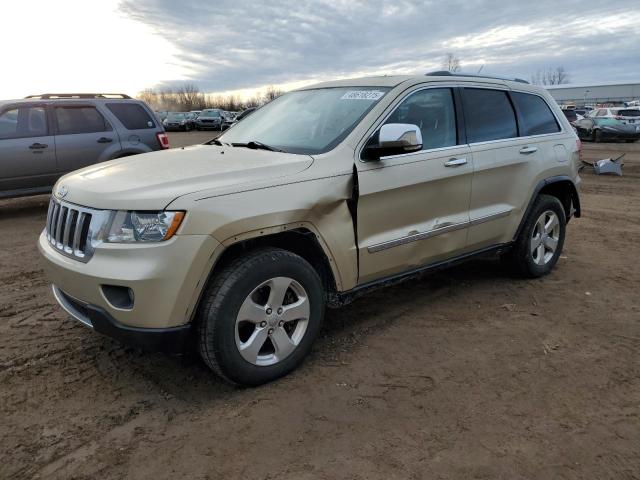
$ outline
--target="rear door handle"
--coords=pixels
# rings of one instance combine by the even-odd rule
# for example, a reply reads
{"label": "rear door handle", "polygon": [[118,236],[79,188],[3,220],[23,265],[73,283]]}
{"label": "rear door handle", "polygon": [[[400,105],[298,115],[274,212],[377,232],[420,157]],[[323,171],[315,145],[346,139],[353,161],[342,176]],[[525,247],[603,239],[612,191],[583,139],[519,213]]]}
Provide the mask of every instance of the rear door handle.
{"label": "rear door handle", "polygon": [[536,147],[530,146],[526,146],[519,150],[520,155],[521,154],[529,154],[534,153],[539,149]]}
{"label": "rear door handle", "polygon": [[444,163],[445,168],[446,167],[457,167],[468,163],[466,158],[452,158]]}
{"label": "rear door handle", "polygon": [[112,142],[113,139],[112,138],[102,137],[97,140],[97,143],[108,143]]}
{"label": "rear door handle", "polygon": [[35,143],[29,146],[29,149],[44,149],[48,147],[48,145],[39,143]]}

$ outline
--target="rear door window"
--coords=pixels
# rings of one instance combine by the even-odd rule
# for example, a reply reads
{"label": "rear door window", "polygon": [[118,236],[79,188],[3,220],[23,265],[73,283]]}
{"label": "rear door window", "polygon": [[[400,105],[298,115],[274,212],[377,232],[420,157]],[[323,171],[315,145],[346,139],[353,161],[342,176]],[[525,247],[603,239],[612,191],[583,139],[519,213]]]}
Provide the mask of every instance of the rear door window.
{"label": "rear door window", "polygon": [[19,107],[4,111],[0,115],[0,139],[23,138],[44,136],[48,135],[48,130],[47,125],[45,108],[40,106],[26,107]]}
{"label": "rear door window", "polygon": [[[512,92],[512,98],[519,114],[520,126],[520,135],[525,136],[546,134],[559,132],[560,128],[551,110],[545,101],[540,96],[524,93],[516,92]],[[572,121],[577,119],[575,111],[569,111],[573,113]]]}
{"label": "rear door window", "polygon": [[156,127],[155,122],[141,105],[132,103],[108,103],[106,106],[128,130],[134,130],[154,128]]}
{"label": "rear door window", "polygon": [[110,126],[102,115],[95,107],[89,106],[64,106],[55,108],[55,116],[57,124],[57,135],[92,133],[111,131]]}
{"label": "rear door window", "polygon": [[487,89],[463,88],[463,101],[465,122],[468,142],[473,143],[503,139],[513,138],[518,136],[515,113],[506,91]]}

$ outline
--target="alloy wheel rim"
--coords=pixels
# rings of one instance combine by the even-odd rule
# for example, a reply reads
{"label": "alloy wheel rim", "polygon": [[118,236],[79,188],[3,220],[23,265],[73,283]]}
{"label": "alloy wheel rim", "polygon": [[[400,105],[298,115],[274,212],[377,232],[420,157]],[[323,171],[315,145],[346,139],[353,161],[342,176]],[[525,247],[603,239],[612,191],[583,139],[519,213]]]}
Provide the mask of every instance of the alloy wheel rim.
{"label": "alloy wheel rim", "polygon": [[239,352],[246,361],[254,365],[261,366],[273,365],[282,361],[293,353],[302,340],[307,329],[310,313],[310,302],[307,293],[300,283],[289,277],[276,277],[263,282],[248,295],[240,306],[235,323],[235,341]]}
{"label": "alloy wheel rim", "polygon": [[560,237],[560,224],[558,216],[555,212],[548,210],[541,214],[534,226],[530,242],[530,251],[533,261],[536,265],[543,266],[550,262],[557,250]]}

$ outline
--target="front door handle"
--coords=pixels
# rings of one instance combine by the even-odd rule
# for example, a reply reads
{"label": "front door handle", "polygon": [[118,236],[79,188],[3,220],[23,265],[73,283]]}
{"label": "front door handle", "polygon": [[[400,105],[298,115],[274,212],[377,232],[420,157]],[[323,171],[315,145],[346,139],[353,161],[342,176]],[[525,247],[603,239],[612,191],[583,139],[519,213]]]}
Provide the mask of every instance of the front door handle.
{"label": "front door handle", "polygon": [[97,143],[108,143],[112,142],[113,139],[112,138],[102,137],[97,140]]}
{"label": "front door handle", "polygon": [[48,145],[39,143],[35,143],[29,146],[29,149],[35,150],[38,149],[44,149],[48,147]]}
{"label": "front door handle", "polygon": [[465,158],[452,158],[444,163],[445,168],[446,167],[456,167],[467,164],[467,159]]}
{"label": "front door handle", "polygon": [[526,146],[519,150],[520,155],[521,154],[529,154],[534,153],[539,149],[536,147],[530,146]]}

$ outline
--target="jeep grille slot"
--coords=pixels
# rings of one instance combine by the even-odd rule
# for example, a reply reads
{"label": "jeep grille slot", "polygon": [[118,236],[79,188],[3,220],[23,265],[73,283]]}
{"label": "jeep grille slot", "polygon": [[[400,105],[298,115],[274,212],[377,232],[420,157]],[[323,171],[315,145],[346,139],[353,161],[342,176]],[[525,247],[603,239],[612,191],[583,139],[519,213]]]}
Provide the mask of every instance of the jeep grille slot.
{"label": "jeep grille slot", "polygon": [[91,222],[95,212],[89,209],[58,201],[52,198],[50,201],[49,209],[47,214],[46,233],[46,237],[50,244],[63,254],[72,258],[85,262],[89,260],[92,253],[90,237],[91,233]]}

